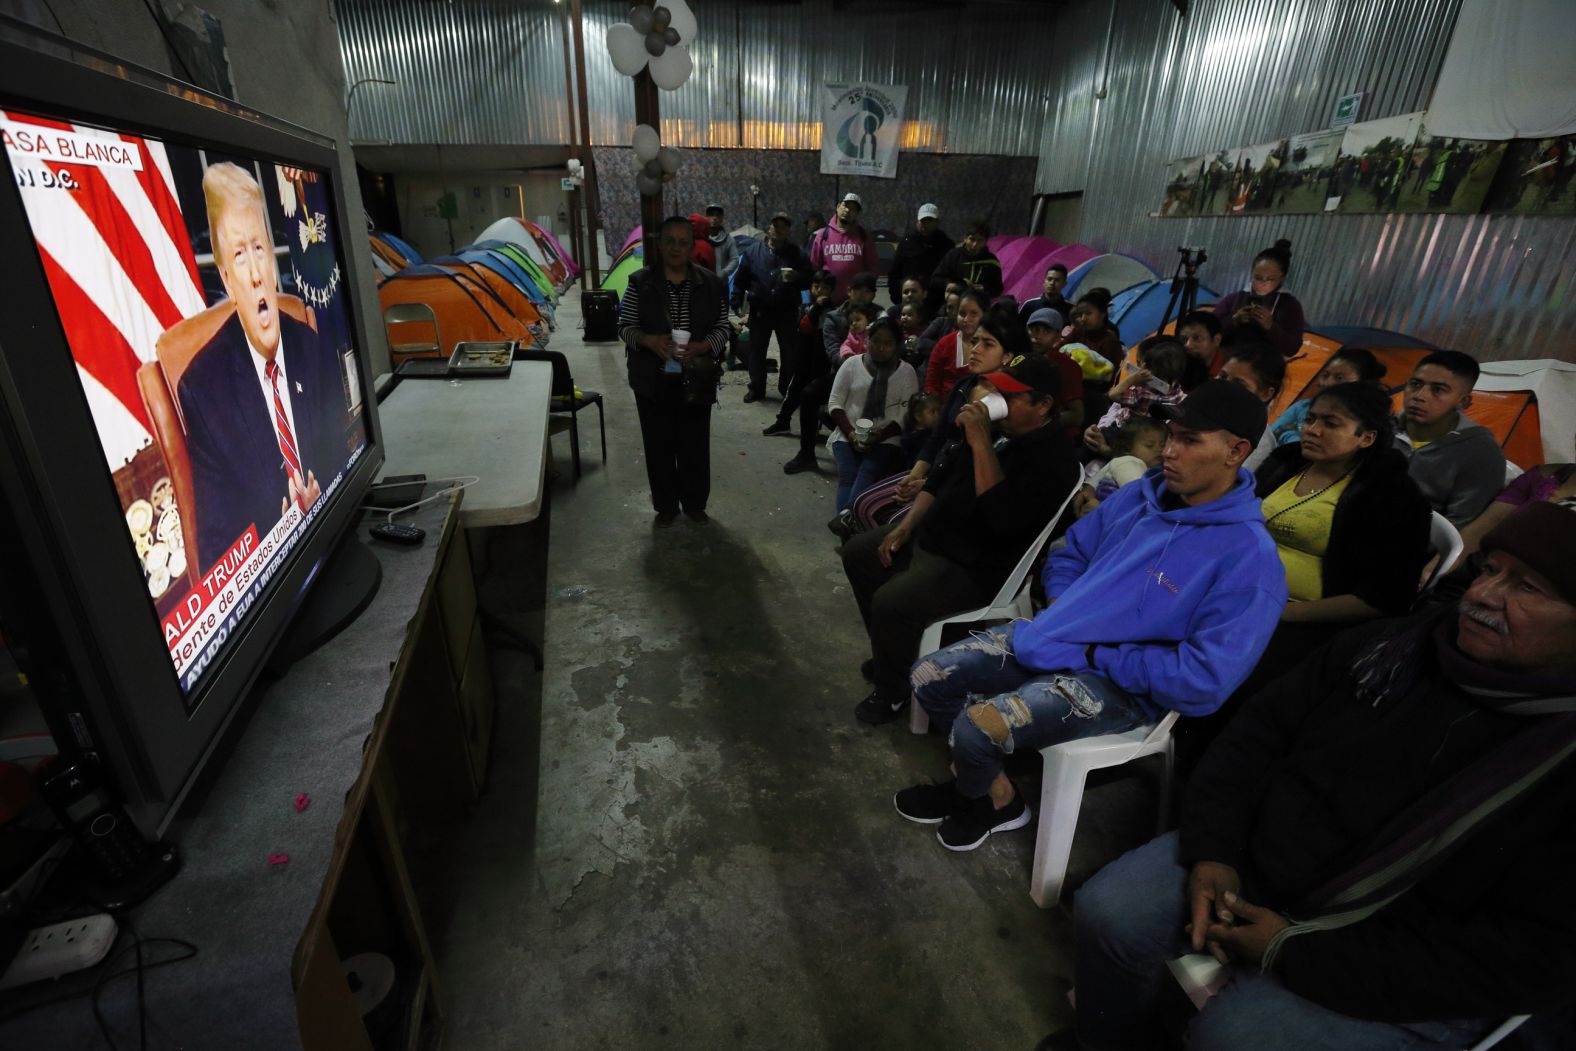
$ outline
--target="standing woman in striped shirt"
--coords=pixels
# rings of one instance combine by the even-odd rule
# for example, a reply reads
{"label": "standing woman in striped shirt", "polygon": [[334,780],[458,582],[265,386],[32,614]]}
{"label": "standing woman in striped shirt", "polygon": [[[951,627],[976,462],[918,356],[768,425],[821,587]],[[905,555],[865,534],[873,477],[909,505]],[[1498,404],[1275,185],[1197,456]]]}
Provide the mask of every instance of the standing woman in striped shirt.
{"label": "standing woman in striped shirt", "polygon": [[[727,349],[729,330],[724,287],[715,274],[690,263],[695,234],[686,216],[671,216],[660,225],[657,257],[631,279],[620,308],[619,330],[626,347],[629,384],[635,396],[657,527],[671,526],[681,510],[695,522],[705,522],[709,487],[709,432],[711,407],[715,400],[716,366]],[[674,341],[674,331],[689,332],[687,344]]]}

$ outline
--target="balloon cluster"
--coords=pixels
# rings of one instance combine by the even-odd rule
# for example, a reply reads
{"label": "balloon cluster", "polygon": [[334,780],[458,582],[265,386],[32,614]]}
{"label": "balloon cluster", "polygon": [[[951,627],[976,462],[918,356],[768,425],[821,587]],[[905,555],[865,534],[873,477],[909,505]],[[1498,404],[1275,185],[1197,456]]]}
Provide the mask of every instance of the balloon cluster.
{"label": "balloon cluster", "polygon": [[679,45],[680,40],[679,31],[672,26],[672,14],[669,8],[662,6],[651,8],[636,5],[629,13],[629,23],[638,32],[644,34],[646,51],[653,57],[660,57],[667,47]]}
{"label": "balloon cluster", "polygon": [[574,181],[577,186],[583,185],[585,181],[585,171],[582,162],[577,158],[570,158],[567,163],[567,169],[569,173],[569,177]]}
{"label": "balloon cluster", "polygon": [[649,125],[641,124],[636,127],[632,139],[632,144],[636,158],[642,166],[637,176],[637,187],[641,195],[650,197],[660,195],[662,184],[673,180],[680,165],[680,157],[677,149],[662,146],[658,132]]}
{"label": "balloon cluster", "polygon": [[664,5],[655,7],[639,4],[631,8],[627,22],[613,23],[606,33],[606,46],[615,67],[622,75],[634,76],[649,65],[652,80],[663,90],[674,91],[691,76],[694,66],[688,48],[697,30],[697,23],[685,0],[665,0]]}

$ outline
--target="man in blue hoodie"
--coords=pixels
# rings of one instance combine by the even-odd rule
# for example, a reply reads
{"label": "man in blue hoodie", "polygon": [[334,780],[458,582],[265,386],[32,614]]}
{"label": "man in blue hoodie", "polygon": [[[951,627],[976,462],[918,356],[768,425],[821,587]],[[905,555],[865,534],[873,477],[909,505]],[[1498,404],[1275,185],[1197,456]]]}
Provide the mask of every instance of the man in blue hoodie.
{"label": "man in blue hoodie", "polygon": [[914,697],[934,719],[951,726],[953,781],[905,788],[894,797],[899,814],[918,823],[939,825],[938,840],[950,850],[971,851],[993,833],[1024,827],[1033,815],[1003,771],[1004,757],[1073,739],[1121,732],[1156,721],[1168,711],[1201,716],[1215,711],[1252,670],[1275,628],[1287,596],[1285,574],[1254,494],[1254,477],[1241,467],[1267,425],[1263,402],[1239,385],[1214,379],[1198,387],[1175,409],[1161,466],[1107,500],[1068,531],[1066,547],[1047,560],[1044,582],[1050,605],[1033,619],[989,629],[918,660],[910,674]]}

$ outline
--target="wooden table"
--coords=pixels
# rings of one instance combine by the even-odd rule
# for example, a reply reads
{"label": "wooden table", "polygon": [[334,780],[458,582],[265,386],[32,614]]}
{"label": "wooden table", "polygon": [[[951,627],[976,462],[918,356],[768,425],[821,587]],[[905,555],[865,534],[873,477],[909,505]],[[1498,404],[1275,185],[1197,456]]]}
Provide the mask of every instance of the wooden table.
{"label": "wooden table", "polygon": [[508,378],[446,379],[404,379],[378,408],[385,449],[385,475],[424,473],[431,479],[476,476],[480,479],[467,488],[461,508],[461,525],[470,528],[516,525],[536,520],[541,511],[548,454],[548,421],[552,372],[548,362],[515,361]]}

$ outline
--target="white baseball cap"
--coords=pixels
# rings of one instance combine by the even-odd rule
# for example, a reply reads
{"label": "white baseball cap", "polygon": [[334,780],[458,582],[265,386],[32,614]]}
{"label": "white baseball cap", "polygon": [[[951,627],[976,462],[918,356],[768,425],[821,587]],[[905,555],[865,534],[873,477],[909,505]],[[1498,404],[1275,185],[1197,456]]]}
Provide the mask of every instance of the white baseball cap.
{"label": "white baseball cap", "polygon": [[862,210],[862,201],[858,194],[853,192],[848,192],[842,198],[840,203],[853,203]]}
{"label": "white baseball cap", "polygon": [[918,213],[919,220],[930,219],[939,219],[939,210],[937,206],[931,203],[926,203],[919,208]]}

